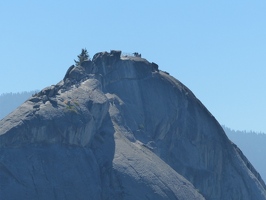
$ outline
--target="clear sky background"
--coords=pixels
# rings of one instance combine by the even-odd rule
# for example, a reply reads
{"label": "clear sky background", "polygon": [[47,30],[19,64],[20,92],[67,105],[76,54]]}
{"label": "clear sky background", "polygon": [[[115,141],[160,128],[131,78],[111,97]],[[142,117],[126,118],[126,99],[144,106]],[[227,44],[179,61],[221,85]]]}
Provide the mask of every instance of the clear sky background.
{"label": "clear sky background", "polygon": [[0,93],[29,91],[42,88],[59,82],[63,78],[65,73],[82,48],[86,47],[91,56],[100,51],[119,50],[130,53],[135,51],[141,53],[143,57],[150,61],[158,64],[160,69],[169,73],[190,88],[216,118],[219,122],[233,129],[266,132],[266,95],[265,91],[266,81],[266,0],[225,0],[221,1],[205,0],[190,0],[154,1],[140,0],[129,1],[115,0],[92,1],[80,0],[73,1],[59,0],[47,0],[43,1],[33,0],[9,0],[0,2],[0,60]]}

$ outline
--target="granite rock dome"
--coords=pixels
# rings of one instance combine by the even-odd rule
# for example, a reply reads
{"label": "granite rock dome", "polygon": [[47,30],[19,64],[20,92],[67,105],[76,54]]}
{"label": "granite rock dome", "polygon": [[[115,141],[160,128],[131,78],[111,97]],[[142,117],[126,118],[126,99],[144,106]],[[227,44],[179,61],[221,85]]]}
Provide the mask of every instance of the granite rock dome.
{"label": "granite rock dome", "polygon": [[14,111],[0,121],[0,196],[4,199],[182,199],[238,199],[245,200],[254,199],[261,200],[266,199],[266,187],[259,174],[237,146],[228,139],[220,125],[212,115],[188,88],[167,73],[160,71],[157,64],[149,62],[145,59],[133,56],[121,56],[121,51],[99,52],[91,60],[85,61],[79,66],[71,66],[62,81],[57,84],[44,89],[29,99]]}

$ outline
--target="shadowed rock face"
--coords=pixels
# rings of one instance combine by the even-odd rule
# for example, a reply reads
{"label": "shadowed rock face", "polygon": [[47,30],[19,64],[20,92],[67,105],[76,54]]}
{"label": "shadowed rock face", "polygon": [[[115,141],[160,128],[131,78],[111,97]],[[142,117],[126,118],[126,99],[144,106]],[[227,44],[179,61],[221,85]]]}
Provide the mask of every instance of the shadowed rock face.
{"label": "shadowed rock face", "polygon": [[221,127],[215,119],[187,87],[166,73],[159,71],[157,65],[139,57],[123,57],[119,51],[112,51],[95,54],[92,61],[85,61],[79,66],[71,66],[63,80],[56,85],[46,88],[27,101],[0,122],[0,196],[4,199],[185,199],[239,199],[243,200],[254,199],[266,199],[266,187],[260,176],[238,148],[228,140]]}

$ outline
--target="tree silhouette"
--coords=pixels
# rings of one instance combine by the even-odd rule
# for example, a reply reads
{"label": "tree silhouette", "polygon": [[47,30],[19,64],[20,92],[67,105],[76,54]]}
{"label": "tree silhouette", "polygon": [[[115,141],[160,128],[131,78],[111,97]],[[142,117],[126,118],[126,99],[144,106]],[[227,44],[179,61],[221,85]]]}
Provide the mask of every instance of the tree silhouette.
{"label": "tree silhouette", "polygon": [[77,56],[78,58],[78,60],[73,60],[75,61],[75,65],[77,66],[81,64],[83,62],[90,59],[89,56],[88,52],[85,47],[84,49],[82,49],[81,53]]}

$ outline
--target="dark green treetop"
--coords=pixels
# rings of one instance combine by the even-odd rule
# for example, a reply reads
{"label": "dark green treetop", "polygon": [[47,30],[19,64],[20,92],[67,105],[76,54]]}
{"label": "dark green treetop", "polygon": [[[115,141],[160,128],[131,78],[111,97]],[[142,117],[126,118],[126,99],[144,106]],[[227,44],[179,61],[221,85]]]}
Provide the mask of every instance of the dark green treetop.
{"label": "dark green treetop", "polygon": [[90,59],[88,52],[85,47],[84,49],[82,49],[81,53],[77,56],[78,58],[78,60],[73,60],[75,61],[75,65],[77,66],[81,64],[83,62]]}

